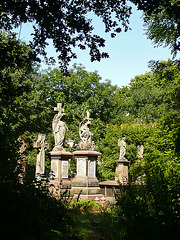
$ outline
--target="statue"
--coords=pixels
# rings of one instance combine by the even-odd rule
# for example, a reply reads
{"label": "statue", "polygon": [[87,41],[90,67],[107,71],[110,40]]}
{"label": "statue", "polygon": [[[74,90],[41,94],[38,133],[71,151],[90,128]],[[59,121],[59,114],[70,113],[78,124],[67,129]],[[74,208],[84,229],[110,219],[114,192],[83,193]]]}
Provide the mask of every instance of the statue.
{"label": "statue", "polygon": [[62,120],[66,114],[64,113],[64,109],[62,107],[62,103],[58,103],[57,105],[58,106],[54,108],[54,111],[58,111],[58,112],[54,117],[52,124],[53,134],[54,134],[55,146],[53,149],[53,151],[65,151],[65,150],[63,146],[66,134],[66,132],[68,129],[66,125]]}
{"label": "statue", "polygon": [[142,159],[143,157],[144,147],[141,143],[140,147],[139,145],[138,145],[137,149],[138,147],[137,152],[137,157],[138,159]]}
{"label": "statue", "polygon": [[81,141],[78,145],[77,149],[82,150],[94,150],[95,146],[94,147],[94,142],[92,141],[93,135],[89,130],[89,127],[91,123],[90,113],[87,110],[87,117],[83,119],[83,120],[79,125],[79,135],[81,139]]}
{"label": "statue", "polygon": [[121,141],[121,139],[118,140],[118,146],[120,146],[120,154],[119,158],[125,158],[124,155],[125,157],[126,150],[126,146],[125,137],[123,137]]}
{"label": "statue", "polygon": [[29,145],[29,143],[26,138],[25,136],[19,136],[18,140],[21,145],[19,149],[20,156],[20,160],[21,170],[22,171],[19,175],[20,178],[23,178],[25,175],[26,167],[25,154],[24,154]]}
{"label": "statue", "polygon": [[35,141],[33,146],[35,149],[36,147],[38,151],[36,165],[36,176],[37,178],[39,173],[41,175],[44,174],[45,170],[45,151],[47,147],[48,149],[49,145],[50,144],[46,143],[45,138],[45,134],[38,134],[38,140],[36,142]]}

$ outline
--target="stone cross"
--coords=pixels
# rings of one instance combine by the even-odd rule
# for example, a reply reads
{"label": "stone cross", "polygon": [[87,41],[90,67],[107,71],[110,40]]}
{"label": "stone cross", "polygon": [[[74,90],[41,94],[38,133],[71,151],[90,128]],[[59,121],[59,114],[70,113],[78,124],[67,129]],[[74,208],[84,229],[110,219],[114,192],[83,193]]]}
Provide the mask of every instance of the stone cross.
{"label": "stone cross", "polygon": [[54,107],[54,111],[58,111],[59,113],[60,114],[64,112],[64,109],[62,107],[62,103],[57,103],[57,107]]}
{"label": "stone cross", "polygon": [[49,145],[49,144],[45,142],[45,134],[38,134],[38,140],[35,142],[34,143],[33,147],[38,149],[37,159],[36,164],[36,171],[35,175],[37,178],[38,174],[44,174],[45,170],[45,151],[47,147],[48,149]]}
{"label": "stone cross", "polygon": [[92,120],[92,118],[90,118],[90,113],[91,112],[87,111],[87,115],[86,119],[89,121],[90,120]]}

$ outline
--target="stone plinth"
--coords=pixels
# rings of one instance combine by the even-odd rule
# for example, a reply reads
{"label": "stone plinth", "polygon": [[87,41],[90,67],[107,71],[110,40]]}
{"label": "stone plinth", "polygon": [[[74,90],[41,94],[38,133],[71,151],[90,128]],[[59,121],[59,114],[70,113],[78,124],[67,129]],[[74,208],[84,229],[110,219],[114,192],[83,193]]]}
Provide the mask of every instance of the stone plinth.
{"label": "stone plinth", "polygon": [[115,201],[115,194],[119,189],[119,183],[116,181],[104,181],[99,183],[101,190],[101,194],[105,195],[104,196],[107,201],[111,202]]}
{"label": "stone plinth", "polygon": [[[52,178],[50,181],[50,185],[52,192],[56,191],[56,194],[54,195],[59,195],[61,191],[61,193],[62,193],[66,191],[66,189],[71,189],[72,184],[68,177],[68,173],[69,159],[71,159],[73,155],[72,153],[65,151],[53,151],[48,153],[51,159],[51,166]],[[58,189],[60,190],[57,190]]]}
{"label": "stone plinth", "polygon": [[116,168],[116,174],[115,181],[116,181],[122,184],[126,184],[128,181],[128,173],[129,161],[124,157],[122,157],[118,159],[118,162]]}
{"label": "stone plinth", "polygon": [[74,192],[74,197],[76,198],[80,193],[80,198],[83,199],[95,199],[97,196],[100,197],[104,196],[100,194],[100,191],[99,182],[96,176],[96,162],[97,158],[102,154],[96,151],[80,150],[74,152],[73,153],[76,160],[76,171],[77,173],[75,177],[72,182],[72,188]]}

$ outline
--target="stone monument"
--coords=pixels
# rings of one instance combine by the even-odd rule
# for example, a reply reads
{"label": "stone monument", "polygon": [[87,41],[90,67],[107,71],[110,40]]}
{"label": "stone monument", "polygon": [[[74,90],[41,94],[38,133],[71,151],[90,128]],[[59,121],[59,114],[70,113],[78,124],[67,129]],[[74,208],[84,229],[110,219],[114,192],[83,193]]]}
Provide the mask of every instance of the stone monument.
{"label": "stone monument", "polygon": [[57,106],[58,107],[54,107],[54,111],[58,111],[58,113],[54,116],[52,124],[53,134],[54,134],[55,146],[52,151],[65,151],[64,147],[63,146],[66,134],[66,132],[68,129],[64,121],[62,121],[65,115],[64,110],[62,107],[62,103],[58,103]]}
{"label": "stone monument", "polygon": [[35,149],[36,147],[38,151],[37,156],[36,166],[36,170],[35,174],[36,178],[45,173],[45,151],[47,147],[48,149],[49,145],[49,144],[45,142],[45,135],[43,134],[38,134],[38,140],[36,142],[35,141],[33,146]]}
{"label": "stone monument", "polygon": [[87,111],[87,117],[83,119],[83,120],[79,125],[79,135],[81,139],[80,143],[78,145],[77,149],[80,150],[93,150],[95,149],[94,144],[93,140],[92,142],[93,135],[90,131],[89,129],[91,122],[92,118],[91,120],[89,111]]}
{"label": "stone monument", "polygon": [[54,185],[54,189],[60,188],[60,192],[62,192],[66,190],[71,188],[71,182],[68,177],[68,171],[69,161],[73,155],[73,154],[67,151],[64,146],[65,139],[68,129],[65,122],[63,120],[66,115],[63,108],[62,107],[62,103],[57,103],[57,107],[54,107],[54,111],[55,111],[59,112],[54,116],[52,124],[52,128],[54,136],[54,140],[55,144],[54,147],[51,152],[48,153],[51,159],[51,171],[53,176],[51,182],[49,184]]}
{"label": "stone monument", "polygon": [[143,159],[144,147],[141,143],[140,147],[138,144],[137,149],[137,156],[138,160]]}
{"label": "stone monument", "polygon": [[128,182],[128,171],[129,161],[125,158],[126,150],[126,146],[125,137],[122,137],[124,138],[118,140],[118,145],[120,148],[120,153],[118,161],[116,168],[116,174],[115,181],[117,181],[123,184]]}
{"label": "stone monument", "polygon": [[73,152],[74,156],[76,160],[76,175],[72,183],[72,188],[74,192],[74,196],[77,197],[80,193],[80,198],[83,199],[94,199],[97,197],[103,197],[100,193],[99,181],[98,180],[96,176],[96,164],[97,158],[102,154],[94,150],[96,149],[95,148],[94,143],[92,140],[93,135],[90,131],[89,128],[92,120],[88,111],[87,115],[79,125],[79,135],[81,140],[77,147],[77,150]]}
{"label": "stone monument", "polygon": [[21,172],[19,175],[20,179],[23,179],[24,175],[25,177],[26,165],[25,152],[29,145],[29,143],[26,138],[25,136],[19,136],[18,140],[21,145],[19,149],[20,156],[20,160]]}

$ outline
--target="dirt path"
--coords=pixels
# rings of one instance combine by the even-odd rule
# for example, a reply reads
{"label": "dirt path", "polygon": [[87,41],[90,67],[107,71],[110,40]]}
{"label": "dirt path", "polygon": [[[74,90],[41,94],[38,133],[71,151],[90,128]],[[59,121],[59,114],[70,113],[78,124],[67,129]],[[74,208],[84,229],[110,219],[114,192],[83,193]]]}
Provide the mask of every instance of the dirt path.
{"label": "dirt path", "polygon": [[111,234],[113,234],[112,229],[111,229],[106,226],[102,226],[101,222],[101,218],[96,218],[92,219],[86,219],[86,221],[90,223],[90,228],[88,229],[92,232],[91,235],[90,239],[93,240],[110,240],[112,239]]}

